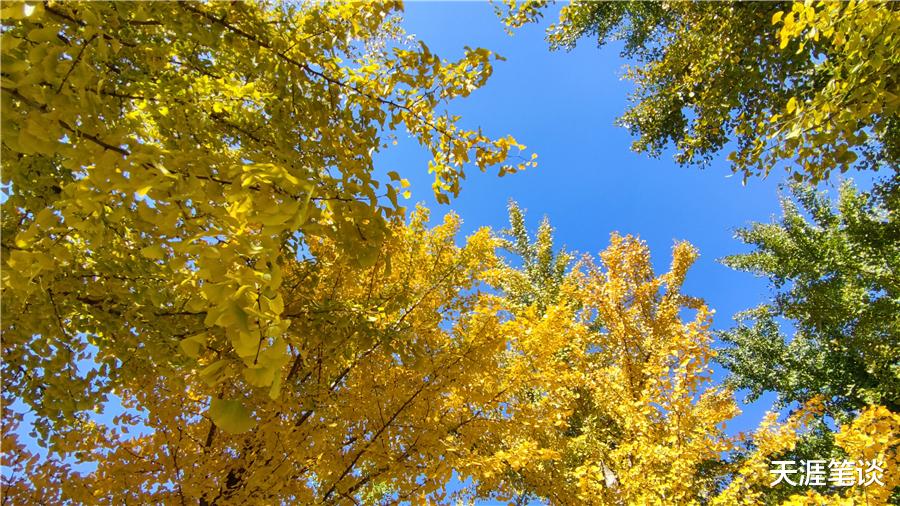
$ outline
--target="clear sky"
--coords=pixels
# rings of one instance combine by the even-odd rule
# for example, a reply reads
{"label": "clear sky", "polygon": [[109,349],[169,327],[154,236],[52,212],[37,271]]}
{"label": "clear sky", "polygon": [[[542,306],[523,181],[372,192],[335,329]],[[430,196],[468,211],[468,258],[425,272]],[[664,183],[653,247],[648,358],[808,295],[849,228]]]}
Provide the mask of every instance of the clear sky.
{"label": "clear sky", "polygon": [[[734,313],[755,306],[771,295],[764,280],[725,268],[716,259],[748,249],[734,238],[734,230],[753,221],[769,221],[779,215],[778,186],[785,174],[775,173],[765,180],[752,179],[743,187],[740,176],[733,176],[723,156],[704,169],[676,166],[670,152],[657,159],[631,151],[629,131],[613,124],[626,107],[631,84],[622,79],[624,61],[615,45],[598,49],[593,41],[585,40],[573,52],[550,52],[544,38],[545,27],[555,18],[558,7],[551,9],[541,23],[524,27],[509,37],[488,2],[409,2],[404,15],[404,28],[445,59],[461,58],[464,46],[489,48],[507,59],[495,63],[493,75],[485,87],[452,105],[452,112],[462,115],[464,127],[481,126],[490,137],[511,134],[538,156],[539,167],[508,176],[469,171],[460,196],[448,206],[437,204],[431,193],[432,176],[427,173],[428,154],[410,139],[401,138],[398,146],[381,155],[379,171],[396,170],[412,182],[412,202],[425,202],[436,219],[452,209],[463,218],[465,235],[484,225],[499,229],[507,225],[506,202],[512,198],[526,209],[532,230],[546,214],[555,228],[557,243],[571,250],[595,254],[607,247],[610,232],[639,235],[650,246],[657,272],[667,268],[673,243],[685,239],[699,248],[701,256],[687,277],[685,293],[704,298],[716,311],[715,328],[730,328]],[[730,433],[753,430],[775,397],[769,394],[750,406],[742,406],[744,413],[727,428]]]}

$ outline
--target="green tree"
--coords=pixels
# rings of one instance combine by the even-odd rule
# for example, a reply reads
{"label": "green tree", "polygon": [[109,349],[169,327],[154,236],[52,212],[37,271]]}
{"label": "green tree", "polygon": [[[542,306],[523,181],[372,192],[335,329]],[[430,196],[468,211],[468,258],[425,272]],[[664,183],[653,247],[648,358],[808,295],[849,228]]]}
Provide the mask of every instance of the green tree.
{"label": "green tree", "polygon": [[[768,174],[774,167],[785,167],[798,180],[818,181],[854,166],[872,169],[897,166],[900,155],[900,37],[900,9],[895,2],[604,2],[576,1],[562,8],[558,22],[547,29],[551,48],[572,49],[581,38],[593,38],[600,46],[615,41],[624,42],[623,56],[633,62],[625,74],[635,85],[630,107],[618,121],[636,136],[635,149],[658,157],[666,147],[674,147],[678,163],[704,165],[725,148],[734,171],[745,177]],[[546,0],[520,2],[510,1],[504,14],[506,23],[514,27],[541,17]]]}
{"label": "green tree", "polygon": [[[841,186],[836,207],[825,194],[799,184],[790,186],[790,195],[782,197],[783,216],[775,223],[757,223],[739,230],[736,237],[754,248],[751,252],[727,257],[722,261],[730,267],[767,278],[774,295],[771,301],[737,315],[737,326],[718,335],[725,345],[717,359],[731,371],[727,381],[731,387],[749,389],[748,401],[756,399],[762,392],[776,392],[778,407],[792,407],[821,397],[824,410],[808,421],[808,429],[793,445],[775,453],[773,459],[848,458],[834,430],[835,425],[848,425],[872,405],[883,405],[896,415],[900,409],[900,211],[900,180],[893,178],[875,185],[871,192],[859,192],[848,182]],[[779,503],[803,487],[774,487],[764,492],[767,503]],[[900,497],[896,492],[891,500],[896,504]],[[735,457],[740,462],[746,455]]]}
{"label": "green tree", "polygon": [[[771,301],[739,315],[738,326],[720,335],[728,345],[719,359],[732,371],[731,382],[734,386],[749,389],[751,399],[766,391],[777,392],[781,403],[803,402],[822,394],[829,414],[843,421],[867,405],[881,404],[896,412],[900,411],[900,181],[894,179],[877,184],[870,192],[859,192],[849,183],[842,184],[836,210],[826,196],[797,185],[790,187],[793,198],[782,197],[783,217],[776,223],[757,223],[738,231],[737,237],[753,247],[753,251],[724,258],[725,265],[768,278],[775,295]],[[781,327],[785,320],[795,328],[790,338]]]}

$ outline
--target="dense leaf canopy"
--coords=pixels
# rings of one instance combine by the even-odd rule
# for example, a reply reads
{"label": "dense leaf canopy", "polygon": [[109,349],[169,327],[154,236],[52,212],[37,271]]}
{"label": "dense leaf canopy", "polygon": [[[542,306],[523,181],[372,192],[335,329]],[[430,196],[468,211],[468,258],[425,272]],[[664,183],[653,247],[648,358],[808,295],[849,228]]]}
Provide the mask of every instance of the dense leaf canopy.
{"label": "dense leaf canopy", "polygon": [[[442,112],[441,106],[482,86],[491,72],[491,52],[472,48],[456,63],[440,59],[423,44],[407,45],[395,21],[400,4],[143,3],[5,3],[3,9],[3,182],[12,190],[3,205],[4,327],[3,370],[6,390],[37,412],[42,440],[50,436],[55,420],[64,420],[97,404],[122,381],[150,374],[183,374],[188,366],[173,359],[180,346],[194,356],[199,349],[217,349],[223,362],[217,373],[242,377],[247,386],[270,388],[272,397],[278,397],[282,365],[300,343],[283,339],[291,323],[282,289],[288,263],[318,239],[329,238],[360,265],[374,265],[390,219],[403,213],[397,197],[408,183],[392,170],[389,181],[374,180],[372,156],[387,145],[392,131],[404,129],[434,154],[435,191],[441,201],[458,193],[465,166],[502,165],[501,172],[516,169],[502,163],[518,144],[511,138],[492,139],[457,126],[457,117]],[[80,376],[77,364],[93,351],[100,368]],[[40,370],[57,372],[57,379],[33,376]]]}
{"label": "dense leaf canopy", "polygon": [[[581,38],[592,38],[602,45],[616,40],[624,43],[623,56],[634,62],[625,75],[635,83],[631,106],[618,121],[637,137],[633,148],[658,156],[666,147],[674,147],[678,163],[707,165],[718,152],[726,149],[734,171],[744,176],[765,175],[778,166],[786,168],[796,179],[816,182],[851,167],[895,170],[900,162],[900,41],[895,35],[900,29],[898,3],[873,1],[829,2],[607,2],[577,1],[563,7],[558,22],[547,30],[551,48],[573,48]],[[503,14],[508,25],[515,27],[541,17],[546,0],[510,2]]]}
{"label": "dense leaf canopy", "polygon": [[[900,238],[900,184],[897,180],[876,186],[871,192],[858,192],[848,183],[842,187],[837,209],[824,197],[805,187],[792,187],[793,198],[782,198],[784,214],[777,223],[758,223],[738,231],[738,238],[754,247],[752,252],[725,258],[724,264],[768,278],[775,293],[773,300],[742,315],[738,326],[722,335],[729,346],[722,360],[732,370],[735,386],[749,388],[754,397],[765,391],[777,391],[783,403],[804,402],[817,395],[825,395],[834,414],[847,416],[869,404],[883,404],[896,412],[900,409]],[[778,322],[786,318],[795,328],[790,338],[784,335]]]}
{"label": "dense leaf canopy", "polygon": [[[681,289],[698,252],[686,242],[675,243],[668,271],[656,274],[647,245],[635,236],[614,234],[598,257],[559,251],[546,218],[531,238],[522,208],[510,204],[510,229],[496,233],[484,227],[463,239],[456,214],[432,222],[425,207],[407,212],[405,169],[377,178],[373,158],[399,135],[410,135],[430,153],[436,200],[444,204],[459,193],[466,170],[498,167],[500,175],[535,165],[512,137],[490,138],[447,110],[451,102],[482,87],[492,72],[490,50],[467,48],[459,61],[445,61],[401,31],[399,2],[61,2],[2,4],[2,238],[2,501],[23,504],[438,504],[485,499],[576,504],[882,504],[900,483],[898,197],[896,176],[867,193],[844,187],[837,211],[811,190],[797,187],[780,223],[751,226],[738,234],[756,250],[725,262],[770,278],[778,294],[725,335],[732,384],[713,382],[711,363],[716,358],[711,307]],[[703,162],[735,138],[734,168],[747,176],[794,159],[797,178],[815,181],[854,165],[872,168],[896,165],[897,63],[897,8],[885,3],[808,4],[576,3],[566,7],[550,41],[569,48],[583,34],[626,40],[626,54],[643,64],[630,72],[638,85],[635,104],[623,119],[640,136],[635,147],[655,153],[674,142],[681,163]],[[883,463],[882,487],[773,489],[766,463],[801,451],[823,432],[833,456]],[[753,437],[729,436],[725,427],[738,413],[733,386],[775,391],[796,408],[783,420],[771,412]],[[544,2],[526,2],[508,12],[512,26],[535,18]],[[794,338],[783,337],[780,318],[795,321]],[[829,414],[839,427],[821,425]]]}

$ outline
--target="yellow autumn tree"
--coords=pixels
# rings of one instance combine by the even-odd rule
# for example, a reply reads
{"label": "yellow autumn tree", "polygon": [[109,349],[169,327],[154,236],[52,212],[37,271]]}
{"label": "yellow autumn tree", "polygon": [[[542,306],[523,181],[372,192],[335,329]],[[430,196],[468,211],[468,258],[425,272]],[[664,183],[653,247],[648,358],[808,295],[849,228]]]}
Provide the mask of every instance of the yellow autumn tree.
{"label": "yellow autumn tree", "polygon": [[[423,44],[409,45],[397,23],[399,3],[157,2],[4,2],[2,5],[2,247],[2,500],[20,504],[274,504],[447,503],[453,475],[473,481],[475,497],[538,497],[557,504],[709,502],[723,473],[722,452],[734,447],[722,425],[737,411],[729,393],[710,384],[710,309],[679,290],[696,252],[687,244],[676,245],[671,271],[656,277],[644,243],[616,236],[597,264],[586,258],[571,273],[553,251],[548,224],[520,270],[501,263],[494,249],[506,244],[483,229],[457,245],[458,218],[429,229],[424,209],[407,216],[398,199],[408,183],[394,170],[382,182],[373,177],[373,158],[397,131],[409,133],[433,154],[434,192],[442,203],[457,194],[467,166],[514,171],[533,162],[505,163],[519,144],[464,128],[443,106],[483,85],[491,72],[491,52],[472,48],[457,62],[442,60]],[[895,458],[897,416],[877,407],[847,429],[841,443],[849,454]],[[735,471],[727,492],[752,503],[762,461],[788,447],[800,424],[796,416],[782,429],[762,429],[773,440]],[[28,429],[48,453],[41,455],[22,436]],[[838,499],[852,500],[865,491],[852,489]]]}
{"label": "yellow autumn tree", "polygon": [[[828,462],[829,478],[834,478],[835,469],[847,465],[846,482],[842,487],[823,490],[811,487],[775,503],[787,506],[839,505],[848,506],[860,504],[875,505],[893,504],[892,495],[900,483],[900,415],[893,413],[883,406],[870,406],[861,412],[852,422],[841,427],[835,438],[837,446],[846,454],[845,458]],[[796,412],[784,423],[778,425],[776,413],[768,413],[760,427],[752,437],[753,449],[742,461],[730,464],[728,485],[710,502],[715,505],[744,505],[773,504],[767,497],[772,489],[771,461],[794,449],[806,424],[821,414],[824,406],[820,399],[814,399]],[[870,467],[874,463],[878,469]]]}
{"label": "yellow autumn tree", "polygon": [[510,208],[511,227],[505,245],[523,261],[520,267],[501,266],[489,275],[493,283],[504,288],[505,311],[510,315],[502,326],[510,344],[503,364],[511,395],[504,403],[502,430],[487,435],[461,474],[474,480],[470,496],[512,499],[519,505],[534,500],[556,504],[888,504],[898,483],[896,467],[900,445],[900,417],[882,406],[870,406],[837,433],[836,440],[849,466],[879,464],[879,482],[851,484],[841,493],[828,494],[807,486],[805,494],[784,494],[788,499],[772,501],[771,462],[791,453],[826,408],[821,397],[815,397],[780,421],[778,412],[769,412],[754,435],[726,436],[725,427],[739,412],[731,392],[712,381],[710,363],[713,356],[712,311],[699,299],[680,293],[688,270],[699,254],[689,243],[676,243],[669,272],[655,276],[646,244],[633,237],[613,234],[610,245],[599,257],[599,263],[586,256],[567,273],[562,268],[572,258],[565,252],[554,253],[550,223],[543,222],[533,243],[525,232],[522,213],[514,203]]}
{"label": "yellow autumn tree", "polygon": [[[169,360],[199,373],[185,376],[159,374],[153,364],[142,360],[139,372],[117,380],[116,392],[126,409],[113,423],[102,424],[76,417],[56,426],[55,450],[69,459],[33,459],[12,429],[16,419],[4,417],[6,465],[15,477],[3,493],[16,504],[73,502],[81,504],[166,503],[184,504],[372,503],[384,498],[417,502],[445,487],[467,448],[499,420],[503,388],[500,359],[505,344],[495,296],[482,293],[482,276],[496,265],[495,241],[486,229],[473,234],[462,248],[454,244],[460,220],[451,216],[436,228],[425,228],[426,211],[417,211],[408,225],[396,220],[373,265],[362,269],[333,240],[322,239],[309,244],[316,261],[292,260],[284,267],[280,297],[286,301],[284,311],[293,322],[271,346],[280,352],[260,351],[257,369],[247,369],[239,352],[222,346],[214,331],[172,355]],[[254,383],[272,365],[282,373],[280,396],[250,396],[243,381]],[[72,461],[95,464],[96,470],[81,476],[69,468]],[[247,371],[242,380],[228,370]]]}
{"label": "yellow autumn tree", "polygon": [[[399,27],[400,3],[160,2],[48,2],[4,2],[2,9],[2,184],[3,387],[9,399],[19,399],[36,417],[37,437],[54,448],[64,444],[65,432],[110,395],[151,374],[175,382],[204,362],[184,363],[179,350],[192,357],[209,347],[232,359],[199,370],[205,378],[231,377],[242,384],[225,393],[209,414],[225,425],[234,420],[226,414],[245,411],[241,393],[254,389],[277,400],[286,378],[282,366],[308,345],[306,335],[290,338],[284,284],[293,259],[324,239],[361,266],[375,265],[391,219],[404,213],[399,198],[409,183],[393,170],[381,182],[373,176],[373,156],[387,146],[395,132],[409,133],[433,154],[434,191],[442,202],[457,194],[465,168],[499,166],[502,174],[532,163],[504,164],[509,153],[520,147],[510,136],[494,139],[464,127],[444,107],[455,98],[466,96],[486,82],[494,55],[486,49],[467,49],[458,61],[443,60],[423,43],[410,43]],[[84,360],[96,360],[98,367],[80,370]]]}
{"label": "yellow autumn tree", "polygon": [[[771,488],[772,476],[769,472],[770,462],[787,451],[793,450],[804,428],[817,414],[821,414],[822,404],[820,399],[814,399],[791,415],[784,423],[778,423],[778,413],[773,411],[766,413],[759,427],[750,438],[753,449],[738,462],[732,462],[727,470],[729,481],[728,485],[714,497],[712,504],[724,506],[734,504],[766,504],[765,497],[766,489]],[[742,435],[739,439],[747,440]]]}
{"label": "yellow autumn tree", "polygon": [[[566,264],[547,247],[552,233],[545,225],[531,261],[515,269],[501,262],[494,250],[503,243],[483,228],[457,247],[458,218],[449,215],[440,226],[427,228],[427,211],[419,208],[407,222],[395,217],[372,266],[362,267],[332,239],[311,240],[306,257],[292,258],[281,271],[284,281],[278,294],[292,323],[271,347],[285,347],[290,360],[265,350],[254,352],[255,367],[248,369],[240,351],[220,346],[216,331],[182,340],[169,360],[195,373],[165,376],[154,363],[134,356],[130,375],[117,377],[116,393],[124,408],[111,422],[78,416],[56,423],[51,457],[42,459],[19,438],[22,416],[7,408],[3,414],[4,497],[15,503],[351,504],[451,503],[462,494],[448,494],[453,475],[473,481],[473,497],[536,498],[555,504],[761,504],[771,459],[794,446],[803,425],[818,408],[810,406],[779,426],[771,414],[753,440],[754,452],[736,465],[724,461],[724,453],[739,443],[723,435],[724,425],[737,411],[730,393],[710,384],[710,311],[700,301],[679,292],[696,251],[684,242],[675,246],[670,272],[654,276],[647,247],[635,238],[615,236],[597,265],[586,257],[570,273],[534,267]],[[842,432],[840,442],[850,455],[897,463],[897,416],[879,407]],[[282,378],[277,396],[254,395],[245,386],[268,374]],[[851,503],[870,491],[858,486],[839,497],[820,498]],[[538,288],[549,295],[528,303],[521,293]],[[887,475],[883,499],[897,483],[895,472]],[[491,290],[513,277],[516,288]],[[90,465],[92,471],[75,471],[72,464]],[[716,486],[725,478],[731,483],[719,494]],[[696,312],[685,322],[684,309]],[[545,280],[530,288],[527,280]],[[821,499],[796,496],[792,501]]]}
{"label": "yellow autumn tree", "polygon": [[[476,495],[541,498],[553,504],[680,504],[713,492],[715,475],[704,470],[732,445],[723,432],[725,422],[738,412],[730,392],[711,385],[709,361],[713,355],[710,330],[711,312],[700,300],[683,295],[680,290],[687,270],[696,257],[696,250],[684,242],[674,248],[671,270],[660,276],[654,275],[647,246],[636,238],[613,235],[610,246],[601,254],[599,265],[585,257],[565,278],[554,301],[543,310],[536,304],[508,308],[514,316],[502,325],[511,345],[505,367],[515,385],[505,410],[508,416],[503,432],[490,435],[485,451],[466,468],[478,481]],[[685,309],[695,312],[687,322],[681,318]],[[515,273],[499,271],[494,274],[501,279]]]}
{"label": "yellow autumn tree", "polygon": [[[699,301],[680,295],[679,287],[696,252],[684,243],[676,247],[671,272],[654,277],[647,247],[636,239],[614,236],[598,267],[585,258],[565,279],[545,311],[510,294],[483,290],[521,272],[500,262],[494,251],[501,243],[485,229],[468,238],[464,247],[454,245],[459,220],[451,216],[436,228],[426,228],[427,212],[419,210],[406,222],[395,218],[372,267],[363,267],[343,253],[338,242],[325,237],[309,243],[308,258],[293,258],[282,268],[283,286],[276,295],[293,323],[262,351],[225,348],[217,329],[182,340],[169,360],[195,374],[166,375],[138,353],[115,383],[124,411],[108,424],[77,416],[56,424],[50,459],[37,458],[16,435],[21,417],[7,409],[4,414],[4,465],[11,473],[3,494],[15,503],[189,503],[212,504],[449,502],[446,488],[453,474],[474,480],[477,495],[511,497],[526,490],[555,504],[685,501],[710,488],[713,475],[704,475],[701,468],[730,447],[720,425],[737,411],[727,392],[708,387],[708,311]],[[245,384],[265,384],[267,373],[282,378],[278,396],[251,395]],[[697,310],[696,319],[685,324],[678,315],[685,306]],[[70,467],[74,462],[96,466],[83,475]],[[246,368],[246,356],[252,355],[256,367]],[[552,263],[552,255],[542,254],[540,262]]]}

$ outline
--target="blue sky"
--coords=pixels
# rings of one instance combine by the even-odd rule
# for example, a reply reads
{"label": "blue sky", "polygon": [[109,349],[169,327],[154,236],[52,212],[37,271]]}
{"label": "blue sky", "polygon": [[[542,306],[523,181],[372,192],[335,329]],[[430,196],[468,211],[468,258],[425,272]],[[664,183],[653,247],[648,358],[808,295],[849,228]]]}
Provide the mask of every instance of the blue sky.
{"label": "blue sky", "polygon": [[[537,168],[499,178],[495,172],[469,171],[460,196],[448,205],[437,204],[431,193],[432,176],[427,173],[428,154],[412,140],[401,137],[398,145],[379,156],[379,171],[397,170],[412,183],[412,202],[424,202],[432,211],[433,220],[452,210],[463,218],[465,235],[486,224],[498,230],[507,224],[506,203],[511,198],[528,210],[529,225],[535,229],[542,216],[548,216],[556,230],[557,243],[571,250],[595,254],[607,247],[610,232],[638,235],[649,244],[658,272],[668,267],[671,247],[677,240],[688,240],[702,253],[686,280],[685,292],[705,299],[716,311],[715,328],[730,328],[733,314],[761,303],[770,295],[765,280],[723,267],[716,259],[748,249],[734,238],[734,230],[753,221],[769,221],[780,215],[777,188],[785,174],[776,172],[766,179],[752,179],[743,187],[740,176],[733,176],[723,156],[704,169],[676,166],[670,152],[657,159],[630,150],[632,138],[627,130],[614,125],[614,119],[624,111],[631,85],[621,78],[624,63],[615,44],[598,49],[593,41],[585,40],[572,52],[550,52],[544,39],[544,28],[555,18],[558,7],[552,8],[541,23],[524,27],[509,37],[488,2],[412,2],[405,5],[404,27],[445,59],[461,58],[464,46],[488,48],[507,59],[495,63],[493,75],[485,87],[452,105],[452,112],[462,115],[464,127],[482,127],[488,136],[512,135],[539,155]],[[744,413],[729,426],[728,433],[753,430],[775,397],[768,394],[750,406],[742,406]]]}

